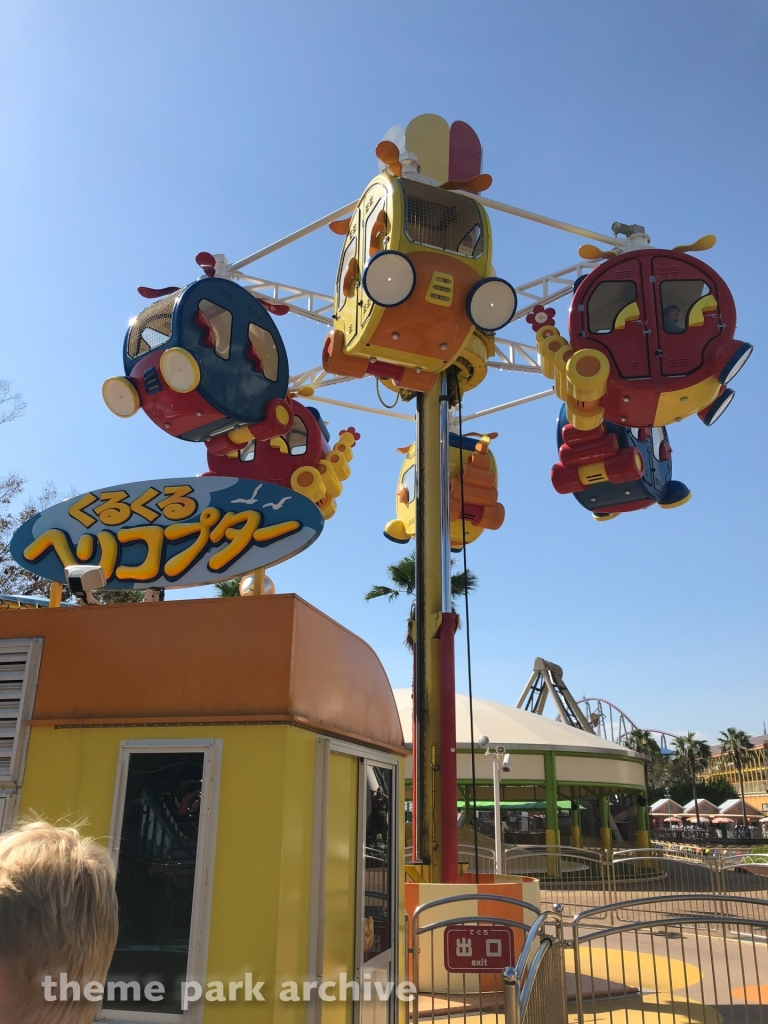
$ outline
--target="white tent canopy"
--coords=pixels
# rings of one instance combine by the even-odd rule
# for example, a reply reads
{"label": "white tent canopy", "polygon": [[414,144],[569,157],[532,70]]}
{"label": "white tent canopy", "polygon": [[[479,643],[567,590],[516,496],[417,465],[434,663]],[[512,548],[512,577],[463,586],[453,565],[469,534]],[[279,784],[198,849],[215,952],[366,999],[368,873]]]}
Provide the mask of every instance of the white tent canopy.
{"label": "white tent canopy", "polygon": [[[482,734],[488,737],[492,745],[503,745],[510,751],[550,750],[563,753],[576,752],[591,754],[609,754],[618,757],[643,761],[643,756],[628,748],[561,722],[509,706],[475,697],[473,701],[474,735],[475,743]],[[469,705],[468,695],[456,694],[456,733],[457,747],[469,750],[471,741]],[[394,689],[394,694],[407,746],[412,735],[412,691],[408,689]]]}

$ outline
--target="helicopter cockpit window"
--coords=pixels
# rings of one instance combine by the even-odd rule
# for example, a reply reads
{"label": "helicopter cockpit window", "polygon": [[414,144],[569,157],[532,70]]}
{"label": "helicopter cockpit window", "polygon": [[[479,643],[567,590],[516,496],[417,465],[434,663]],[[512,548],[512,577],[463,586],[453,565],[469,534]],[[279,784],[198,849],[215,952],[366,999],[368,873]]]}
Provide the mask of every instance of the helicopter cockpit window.
{"label": "helicopter cockpit window", "polygon": [[405,217],[405,233],[410,242],[477,259],[484,252],[483,222],[478,204],[470,198],[401,177],[399,182],[404,194],[406,208]]}
{"label": "helicopter cockpit window", "polygon": [[402,485],[405,489],[407,493],[407,497],[406,504],[410,504],[415,498],[415,481],[416,477],[415,468],[415,464],[412,464],[403,475],[402,481]]}
{"label": "helicopter cockpit window", "polygon": [[653,452],[654,456],[657,461],[660,459],[660,447],[665,438],[664,430],[660,427],[652,427],[652,434]]}
{"label": "helicopter cockpit window", "polygon": [[365,221],[363,258],[367,258],[374,255],[382,249],[382,241],[389,231],[389,224],[385,206],[385,195],[383,194],[376,200],[367,215]]}
{"label": "helicopter cockpit window", "polygon": [[[660,292],[664,331],[668,334],[680,334],[686,331],[688,326],[696,326],[693,307],[717,309],[717,304],[713,295],[708,302],[701,303],[702,298],[710,295],[710,287],[702,280],[668,280],[661,283]],[[700,314],[699,323],[704,322]]]}
{"label": "helicopter cockpit window", "polygon": [[135,358],[160,346],[165,344],[170,340],[172,317],[176,293],[148,306],[131,324],[128,342],[128,358]]}
{"label": "helicopter cockpit window", "polygon": [[198,305],[199,312],[203,315],[210,324],[213,332],[215,354],[222,359],[230,359],[232,320],[232,315],[230,311],[206,299],[202,299]]}
{"label": "helicopter cockpit window", "polygon": [[267,379],[274,382],[278,380],[279,368],[279,353],[275,342],[270,332],[250,322],[248,331],[249,341],[255,354],[258,358],[261,371]]}
{"label": "helicopter cockpit window", "polygon": [[306,425],[300,416],[295,415],[292,430],[286,435],[286,441],[290,455],[295,456],[305,455],[307,451],[307,442],[308,434]]}
{"label": "helicopter cockpit window", "polygon": [[346,246],[341,261],[337,286],[337,308],[340,309],[354,289],[358,269],[357,250],[358,240],[356,232]]}
{"label": "helicopter cockpit window", "polygon": [[623,320],[619,325],[619,315],[630,305],[637,302],[637,288],[635,283],[631,281],[605,281],[598,284],[588,301],[588,318],[589,332],[598,334],[610,333],[619,326],[624,326]]}

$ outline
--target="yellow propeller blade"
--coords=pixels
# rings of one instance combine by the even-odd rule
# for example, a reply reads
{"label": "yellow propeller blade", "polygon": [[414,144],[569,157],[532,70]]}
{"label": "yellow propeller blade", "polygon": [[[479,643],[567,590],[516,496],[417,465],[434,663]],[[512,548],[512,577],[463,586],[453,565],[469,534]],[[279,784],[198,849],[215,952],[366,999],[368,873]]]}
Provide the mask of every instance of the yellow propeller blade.
{"label": "yellow propeller blade", "polygon": [[611,258],[617,254],[612,251],[606,251],[598,249],[594,244],[583,244],[578,251],[579,256],[583,259],[592,260]]}
{"label": "yellow propeller blade", "polygon": [[683,245],[675,246],[673,251],[684,251],[696,252],[710,250],[716,243],[716,237],[713,233],[700,237],[696,242],[689,245]]}

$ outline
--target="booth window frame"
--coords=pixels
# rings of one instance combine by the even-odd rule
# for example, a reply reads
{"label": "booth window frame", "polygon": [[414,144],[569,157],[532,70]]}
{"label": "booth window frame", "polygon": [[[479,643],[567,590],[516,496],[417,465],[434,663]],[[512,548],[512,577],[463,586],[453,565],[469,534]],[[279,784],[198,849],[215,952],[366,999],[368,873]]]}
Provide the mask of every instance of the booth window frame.
{"label": "booth window frame", "polygon": [[[308,980],[323,981],[325,915],[324,910],[330,758],[331,753],[339,753],[358,759],[358,775],[357,830],[358,828],[354,977],[362,989],[365,966],[363,955],[363,914],[365,873],[366,789],[366,767],[382,767],[392,771],[392,795],[396,801],[400,793],[400,762],[395,755],[357,744],[318,734],[316,750],[310,926]],[[400,954],[400,923],[397,914],[399,888],[398,859],[400,836],[399,813],[393,813],[391,801],[389,820],[390,839],[393,863],[391,869],[391,935],[390,980],[396,983]],[[315,991],[307,1006],[307,1024],[321,1024],[323,1004]],[[361,999],[353,1004],[352,1024],[362,1024],[362,1007],[371,1007]],[[397,1001],[393,995],[387,1008],[387,1024],[395,1024],[397,1017]]]}
{"label": "booth window frame", "polygon": [[[24,663],[19,704],[10,756],[9,770],[7,774],[0,774],[0,833],[9,829],[15,822],[18,811],[18,802],[23,781],[31,730],[29,724],[33,711],[38,682],[44,639],[40,637],[0,638],[0,655],[23,657]],[[5,661],[4,657],[0,662],[0,671]]]}
{"label": "booth window frame", "polygon": [[[109,850],[117,869],[120,849],[130,755],[136,753],[204,753],[202,778],[199,834],[193,894],[187,979],[199,980],[205,989],[218,812],[223,740],[201,738],[123,740],[120,745],[110,829]],[[120,1022],[124,1024],[201,1024],[204,999],[196,1002],[180,1014],[124,1010],[100,1009],[94,1020]]]}

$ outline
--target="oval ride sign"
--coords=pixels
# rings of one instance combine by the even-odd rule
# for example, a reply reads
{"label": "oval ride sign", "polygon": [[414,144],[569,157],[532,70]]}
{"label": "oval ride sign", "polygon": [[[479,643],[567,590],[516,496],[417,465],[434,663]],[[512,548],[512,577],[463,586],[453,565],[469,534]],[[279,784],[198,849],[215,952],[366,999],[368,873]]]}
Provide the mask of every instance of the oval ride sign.
{"label": "oval ride sign", "polygon": [[508,928],[496,926],[462,926],[453,925],[445,927],[444,940],[444,963],[446,971],[450,973],[491,973],[502,972],[505,968],[513,966],[514,947],[512,931]]}
{"label": "oval ride sign", "polygon": [[65,583],[64,567],[81,564],[101,564],[110,590],[211,584],[279,563],[303,550],[319,536],[325,522],[315,503],[296,492],[271,483],[229,477],[207,476],[136,482],[97,489],[61,502],[26,520],[13,535],[9,550],[19,566],[49,580]]}

